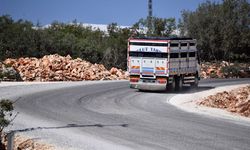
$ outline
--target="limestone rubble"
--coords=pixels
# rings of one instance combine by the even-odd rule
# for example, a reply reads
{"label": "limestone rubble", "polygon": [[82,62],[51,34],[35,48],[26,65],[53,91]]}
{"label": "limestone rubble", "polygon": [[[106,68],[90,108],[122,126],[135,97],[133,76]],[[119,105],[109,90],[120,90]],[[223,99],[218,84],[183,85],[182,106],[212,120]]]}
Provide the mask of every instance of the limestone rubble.
{"label": "limestone rubble", "polygon": [[201,74],[200,72],[201,77],[205,79],[210,78],[249,78],[250,76],[250,64],[248,63],[230,63],[226,61],[223,61],[219,62],[207,62],[201,63]]}
{"label": "limestone rubble", "polygon": [[[69,55],[65,57],[56,54],[54,55],[47,55],[39,59],[37,58],[31,58],[7,59],[3,62],[7,67],[0,63],[0,81],[1,79],[1,72],[7,72],[4,74],[11,74],[12,76],[6,77],[2,80],[19,81],[19,79],[14,79],[17,75],[14,76],[12,75],[15,70],[20,74],[22,80],[25,81],[71,81],[94,80],[114,80],[127,79],[129,75],[125,72],[120,69],[115,68],[111,68],[111,70],[107,70],[103,65],[99,64],[92,64],[86,61],[79,58],[73,60]],[[231,63],[224,61],[220,62],[207,62],[201,63],[201,69],[200,76],[205,79],[210,78],[241,78],[250,77],[250,63]],[[14,70],[10,72],[9,70]]]}
{"label": "limestone rubble", "polygon": [[[16,135],[15,134],[14,139],[13,148],[16,150],[55,150],[55,147],[51,145],[44,143],[43,143],[37,139],[32,139],[24,136]],[[3,144],[4,142],[4,147],[1,149],[7,149],[7,139],[6,134],[2,140]]]}
{"label": "limestone rubble", "polygon": [[231,112],[239,114],[243,116],[250,117],[250,85],[248,85],[248,86],[240,88],[235,89],[231,91],[226,91],[218,93],[214,95],[209,96],[197,104],[207,106],[209,107],[213,107],[216,108],[225,109]]}
{"label": "limestone rubble", "polygon": [[14,68],[18,71],[23,81],[71,81],[94,80],[116,80],[125,79],[128,77],[124,74],[126,73],[120,69],[115,68],[111,68],[110,72],[101,64],[93,64],[84,60],[80,58],[72,59],[69,55],[65,57],[56,54],[54,55],[47,55],[39,59],[37,58],[31,58],[7,59],[3,63]]}

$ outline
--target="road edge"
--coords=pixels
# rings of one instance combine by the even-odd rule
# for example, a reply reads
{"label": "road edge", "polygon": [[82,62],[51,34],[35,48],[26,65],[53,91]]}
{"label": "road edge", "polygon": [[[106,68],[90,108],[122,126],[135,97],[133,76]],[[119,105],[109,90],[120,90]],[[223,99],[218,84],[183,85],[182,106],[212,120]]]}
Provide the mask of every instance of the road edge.
{"label": "road edge", "polygon": [[73,82],[73,86],[78,85],[86,85],[102,83],[106,83],[124,81],[128,81],[126,80],[94,80],[92,81],[88,80],[85,80],[81,81],[47,81],[49,82],[36,81],[32,82],[34,81],[27,82],[29,81],[18,82],[18,81],[11,82],[13,81],[1,81],[0,84],[0,88],[2,87],[19,86],[37,85],[56,84],[72,84]]}

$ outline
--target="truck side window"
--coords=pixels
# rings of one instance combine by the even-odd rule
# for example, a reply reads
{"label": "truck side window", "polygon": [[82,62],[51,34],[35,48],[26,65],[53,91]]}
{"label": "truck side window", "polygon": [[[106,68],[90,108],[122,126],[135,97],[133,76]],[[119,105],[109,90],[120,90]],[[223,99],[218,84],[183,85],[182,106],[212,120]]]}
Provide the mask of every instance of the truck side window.
{"label": "truck side window", "polygon": [[129,52],[129,56],[134,57],[138,57],[138,53],[136,52]]}
{"label": "truck side window", "polygon": [[171,53],[170,56],[170,58],[179,58],[179,57],[178,53]]}
{"label": "truck side window", "polygon": [[168,54],[166,53],[156,53],[156,56],[154,57],[161,58],[168,58]]}
{"label": "truck side window", "polygon": [[137,55],[139,56],[137,57],[144,57],[143,53],[141,52],[140,51]]}
{"label": "truck side window", "polygon": [[168,53],[160,53],[146,52],[129,52],[129,56],[132,57],[149,57],[164,58],[168,58]]}
{"label": "truck side window", "polygon": [[179,47],[179,44],[177,43],[170,43],[170,47]]}
{"label": "truck side window", "polygon": [[195,57],[195,52],[190,52],[189,55],[189,57]]}
{"label": "truck side window", "polygon": [[191,43],[188,45],[192,46],[195,46],[195,43]]}
{"label": "truck side window", "polygon": [[187,53],[185,52],[186,53],[181,53],[181,58],[187,58]]}
{"label": "truck side window", "polygon": [[181,43],[181,47],[186,47],[187,45],[187,43]]}

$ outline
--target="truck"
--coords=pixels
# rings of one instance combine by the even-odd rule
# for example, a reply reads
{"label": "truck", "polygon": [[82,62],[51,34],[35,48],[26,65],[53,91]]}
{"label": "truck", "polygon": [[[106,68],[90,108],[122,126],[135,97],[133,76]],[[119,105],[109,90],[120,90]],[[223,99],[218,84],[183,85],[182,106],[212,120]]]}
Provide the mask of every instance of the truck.
{"label": "truck", "polygon": [[181,90],[184,84],[188,84],[192,87],[197,87],[200,79],[200,72],[198,52],[196,46],[196,40],[191,38],[174,38],[150,37],[138,38],[134,37],[128,39],[127,63],[127,67],[129,74],[129,83],[131,88],[135,88],[141,90],[172,90],[176,91]]}

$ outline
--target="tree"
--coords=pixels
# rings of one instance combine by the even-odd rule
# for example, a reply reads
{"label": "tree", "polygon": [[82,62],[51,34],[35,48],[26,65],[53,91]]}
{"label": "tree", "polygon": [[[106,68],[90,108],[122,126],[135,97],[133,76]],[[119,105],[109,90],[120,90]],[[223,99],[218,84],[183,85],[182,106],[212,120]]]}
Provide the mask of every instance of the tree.
{"label": "tree", "polygon": [[[194,11],[182,11],[182,18],[179,22],[178,26],[180,30],[181,35],[191,37],[197,39],[198,49],[203,50],[202,56],[203,60],[239,60],[243,60],[247,61],[247,58],[250,58],[250,51],[249,53],[250,45],[250,17],[249,19],[250,6],[249,2],[245,0],[225,0],[221,3],[219,3],[208,1],[199,5],[199,7]],[[245,59],[238,59],[243,58]]]}
{"label": "tree", "polygon": [[146,36],[144,35],[150,36],[165,37],[174,36],[173,33],[176,28],[176,23],[174,18],[164,18],[152,17],[152,32],[147,32],[147,23],[148,18],[146,19],[141,19],[133,25],[133,29],[137,32],[135,32],[137,36]]}
{"label": "tree", "polygon": [[16,115],[13,118],[12,112],[14,109],[13,102],[7,99],[2,99],[0,102],[0,149],[3,145],[2,140],[3,132],[4,128],[5,128],[15,119]]}
{"label": "tree", "polygon": [[115,23],[113,23],[108,26],[108,36],[106,36],[106,41],[104,42],[108,45],[105,46],[105,50],[103,53],[103,57],[101,61],[101,63],[102,63],[109,69],[112,67],[117,67],[122,69],[126,69],[127,51],[127,43],[128,39],[132,34],[133,31],[127,28],[121,28]]}

